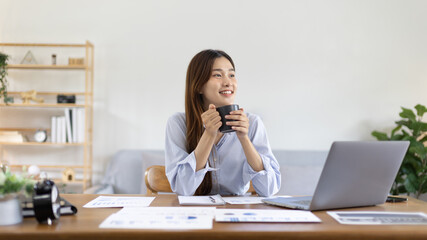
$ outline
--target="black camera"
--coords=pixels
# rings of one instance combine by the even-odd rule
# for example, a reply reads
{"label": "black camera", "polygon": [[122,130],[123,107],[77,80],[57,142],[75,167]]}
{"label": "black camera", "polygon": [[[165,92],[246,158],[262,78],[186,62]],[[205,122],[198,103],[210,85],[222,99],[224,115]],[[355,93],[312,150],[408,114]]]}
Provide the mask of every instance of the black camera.
{"label": "black camera", "polygon": [[57,103],[72,103],[72,104],[76,103],[76,96],[74,95],[58,95],[57,98]]}

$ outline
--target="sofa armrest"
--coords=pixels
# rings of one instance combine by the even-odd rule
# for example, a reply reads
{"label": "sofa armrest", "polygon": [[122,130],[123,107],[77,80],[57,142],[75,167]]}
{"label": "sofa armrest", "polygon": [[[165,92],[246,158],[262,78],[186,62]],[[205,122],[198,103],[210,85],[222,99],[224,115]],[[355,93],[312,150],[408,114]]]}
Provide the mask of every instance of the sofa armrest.
{"label": "sofa armrest", "polygon": [[114,194],[114,190],[112,185],[106,184],[102,184],[104,185],[99,184],[85,190],[84,193],[85,194]]}

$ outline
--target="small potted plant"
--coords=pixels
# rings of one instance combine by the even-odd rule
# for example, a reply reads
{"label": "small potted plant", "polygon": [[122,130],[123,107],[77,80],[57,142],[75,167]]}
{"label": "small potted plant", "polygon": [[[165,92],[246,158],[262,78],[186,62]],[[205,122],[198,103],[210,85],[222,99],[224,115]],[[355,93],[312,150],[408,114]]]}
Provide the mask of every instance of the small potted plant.
{"label": "small potted plant", "polygon": [[5,167],[1,167],[0,172],[0,225],[9,225],[16,224],[22,222],[22,217],[20,197],[24,195],[29,196],[32,194],[35,181],[26,172],[21,175],[14,174],[10,172],[9,168]]}
{"label": "small potted plant", "polygon": [[6,103],[7,105],[8,99],[9,101],[7,94],[7,81],[6,77],[7,73],[7,61],[9,57],[9,56],[0,52],[0,99],[3,98],[4,103]]}
{"label": "small potted plant", "polygon": [[409,148],[404,158],[396,178],[392,186],[391,194],[395,195],[404,194],[413,194],[418,199],[422,194],[427,193],[427,122],[423,122],[423,115],[427,112],[427,108],[424,106],[419,104],[415,106],[416,113],[410,109],[402,107],[402,112],[399,114],[402,119],[395,122],[398,125],[392,130],[390,136],[386,133],[373,130],[372,135],[381,141],[405,140],[410,142]]}

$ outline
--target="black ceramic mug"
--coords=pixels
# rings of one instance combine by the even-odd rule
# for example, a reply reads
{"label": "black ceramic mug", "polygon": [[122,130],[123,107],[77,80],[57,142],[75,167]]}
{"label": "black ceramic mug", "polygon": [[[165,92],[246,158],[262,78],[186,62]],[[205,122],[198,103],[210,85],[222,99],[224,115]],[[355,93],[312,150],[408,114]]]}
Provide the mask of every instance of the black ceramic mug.
{"label": "black ceramic mug", "polygon": [[225,133],[233,132],[236,131],[232,129],[231,126],[227,125],[226,122],[229,121],[236,121],[234,120],[226,119],[225,117],[226,115],[230,115],[230,112],[233,111],[239,110],[239,105],[235,104],[231,104],[233,105],[228,105],[216,108],[216,109],[219,113],[221,117],[222,126],[219,128],[220,132]]}

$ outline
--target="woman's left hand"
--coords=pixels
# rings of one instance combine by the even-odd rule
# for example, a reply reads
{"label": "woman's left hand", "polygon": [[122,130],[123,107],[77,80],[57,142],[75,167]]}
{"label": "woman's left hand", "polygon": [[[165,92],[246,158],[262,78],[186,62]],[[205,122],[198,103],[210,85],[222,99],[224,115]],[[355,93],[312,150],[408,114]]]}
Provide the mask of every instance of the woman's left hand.
{"label": "woman's left hand", "polygon": [[240,139],[247,136],[248,134],[249,124],[249,120],[245,113],[243,108],[240,109],[235,111],[230,112],[230,115],[226,115],[225,118],[229,120],[236,120],[234,121],[227,121],[226,124],[233,127],[231,128],[236,131],[236,133],[239,139]]}

